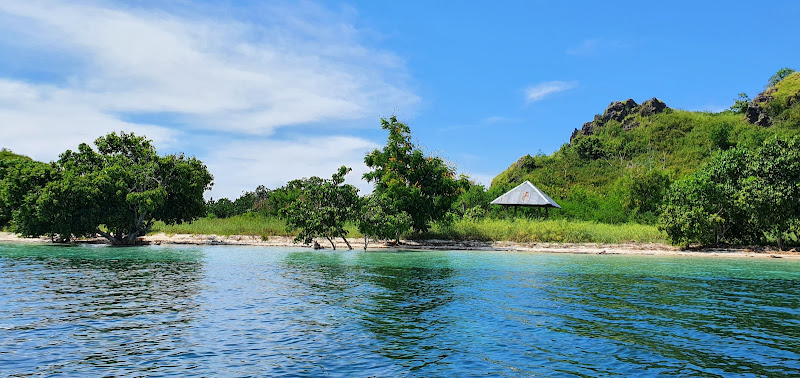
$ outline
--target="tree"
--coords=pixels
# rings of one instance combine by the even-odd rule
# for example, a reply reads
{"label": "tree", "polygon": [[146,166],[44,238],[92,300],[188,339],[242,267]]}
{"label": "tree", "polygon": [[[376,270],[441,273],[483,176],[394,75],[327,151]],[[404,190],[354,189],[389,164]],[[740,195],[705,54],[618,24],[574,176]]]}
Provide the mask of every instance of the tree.
{"label": "tree", "polygon": [[779,248],[783,250],[785,237],[800,220],[800,139],[796,138],[790,139],[774,138],[764,142],[762,146],[748,162],[746,169],[746,177],[742,180],[740,192],[737,197],[737,205],[750,215],[750,221],[754,228],[761,230],[776,240]]}
{"label": "tree", "polygon": [[790,68],[786,67],[785,67],[776,72],[773,76],[770,77],[768,81],[767,88],[772,87],[773,87],[782,80],[786,77],[790,75],[796,71]]}
{"label": "tree", "polygon": [[405,212],[399,211],[393,207],[392,202],[387,198],[374,193],[364,198],[358,222],[358,228],[364,237],[364,249],[366,250],[368,246],[369,238],[373,237],[377,239],[394,239],[397,245],[399,242],[400,236],[411,228],[412,220],[410,216]]}
{"label": "tree", "polygon": [[301,180],[292,180],[282,187],[270,191],[266,199],[259,204],[259,211],[267,215],[282,217],[285,217],[285,209],[299,198],[303,190],[308,184],[307,179],[303,179]]}
{"label": "tree", "polygon": [[712,162],[688,178],[674,183],[669,191],[661,218],[661,226],[673,243],[687,245],[691,243],[709,244],[714,243],[767,243],[767,235],[777,241],[779,248],[783,248],[786,236],[790,234],[797,236],[797,227],[800,222],[800,136],[789,139],[774,138],[764,142],[761,147],[753,151],[737,147],[716,155]]}
{"label": "tree", "polygon": [[39,193],[28,195],[14,215],[15,231],[25,236],[58,235],[63,239],[99,234],[115,245],[130,245],[147,232],[156,220],[171,224],[190,220],[205,214],[206,209],[202,194],[210,187],[213,178],[203,163],[196,159],[178,155],[158,156],[150,141],[145,138],[122,132],[118,134],[112,133],[95,140],[96,151],[86,144],[81,144],[76,153],[68,149],[54,165],[57,177],[45,185]]}
{"label": "tree", "polygon": [[[458,181],[462,189],[461,193],[453,203],[452,210],[456,213],[464,216],[468,210],[478,208],[488,210],[491,199],[484,186],[471,181],[468,177],[462,175]],[[479,211],[473,211],[476,214],[481,212]]]}
{"label": "tree", "polygon": [[54,179],[55,172],[52,165],[35,161],[28,158],[10,158],[6,159],[0,159],[0,227],[7,226],[12,219],[14,210],[18,209],[27,195],[37,196],[40,192],[43,186]]}
{"label": "tree", "polygon": [[580,136],[574,141],[575,149],[580,159],[588,161],[604,158],[606,155],[602,141],[596,136],[592,135]]}
{"label": "tree", "polygon": [[729,109],[737,113],[745,113],[751,100],[747,94],[743,92],[738,94],[738,97]]}
{"label": "tree", "polygon": [[280,211],[285,215],[288,228],[300,230],[294,242],[311,243],[315,237],[324,237],[331,243],[332,249],[336,249],[333,238],[341,237],[351,250],[352,248],[346,238],[347,231],[343,228],[347,220],[355,219],[359,202],[358,189],[351,185],[343,184],[345,175],[351,170],[343,165],[329,180],[313,177],[303,181],[303,187],[299,198]]}
{"label": "tree", "polygon": [[654,169],[645,170],[639,169],[629,169],[621,179],[622,193],[622,207],[634,218],[652,224],[657,217],[657,212],[664,199],[665,195],[671,184],[669,177],[662,171]]}
{"label": "tree", "polygon": [[410,128],[393,116],[388,119],[381,119],[381,127],[389,132],[387,143],[382,150],[376,149],[365,156],[365,163],[372,171],[364,174],[363,178],[375,185],[373,192],[390,200],[394,208],[401,212],[406,212],[411,217],[413,230],[426,231],[430,222],[443,219],[461,190],[455,176],[455,170],[439,157],[425,156],[422,150],[412,143]]}

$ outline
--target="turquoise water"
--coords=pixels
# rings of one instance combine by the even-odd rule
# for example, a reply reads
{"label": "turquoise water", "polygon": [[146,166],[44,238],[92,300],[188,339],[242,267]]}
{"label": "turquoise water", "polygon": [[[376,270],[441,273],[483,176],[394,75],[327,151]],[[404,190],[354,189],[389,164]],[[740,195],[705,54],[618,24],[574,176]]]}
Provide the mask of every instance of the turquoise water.
{"label": "turquoise water", "polygon": [[184,375],[211,376],[484,376],[800,376],[800,262],[783,260],[594,255],[564,255],[471,251],[401,252],[311,251],[306,249],[214,246],[204,247],[141,247],[133,248],[0,245],[0,375],[101,376]]}

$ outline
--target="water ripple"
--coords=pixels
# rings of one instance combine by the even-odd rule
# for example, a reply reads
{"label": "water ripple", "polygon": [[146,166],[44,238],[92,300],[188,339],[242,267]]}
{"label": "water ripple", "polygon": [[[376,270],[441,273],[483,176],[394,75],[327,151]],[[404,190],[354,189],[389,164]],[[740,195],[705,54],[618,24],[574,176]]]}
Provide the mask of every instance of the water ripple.
{"label": "water ripple", "polygon": [[172,247],[116,248],[0,245],[0,375],[47,375],[352,376],[658,376],[761,376],[800,375],[800,264],[789,262],[640,257],[556,255],[480,252],[312,252],[307,250],[223,247],[183,248]]}

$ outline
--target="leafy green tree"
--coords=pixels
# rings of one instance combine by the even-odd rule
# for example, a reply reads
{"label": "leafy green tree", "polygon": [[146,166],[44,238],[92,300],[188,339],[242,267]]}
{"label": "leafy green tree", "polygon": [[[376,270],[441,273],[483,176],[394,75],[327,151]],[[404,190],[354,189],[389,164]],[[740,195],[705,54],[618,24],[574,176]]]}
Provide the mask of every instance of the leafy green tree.
{"label": "leafy green tree", "polygon": [[375,183],[374,191],[377,195],[386,197],[391,201],[394,208],[411,216],[413,230],[426,231],[430,222],[443,219],[462,190],[455,177],[455,170],[439,157],[425,156],[422,150],[412,143],[410,128],[393,116],[388,119],[381,119],[381,127],[389,132],[387,143],[382,150],[376,149],[365,156],[365,164],[373,170],[363,175],[368,182]]}
{"label": "leafy green tree", "polygon": [[259,202],[258,211],[266,215],[281,217],[285,217],[285,209],[299,198],[305,187],[309,184],[307,179],[300,179],[296,180],[292,180],[282,187],[272,190],[264,201]]}
{"label": "leafy green tree", "polygon": [[462,176],[458,179],[462,189],[461,193],[454,202],[451,210],[463,217],[469,209],[480,208],[484,210],[488,210],[491,199],[485,187],[482,185],[469,180],[467,176]]}
{"label": "leafy green tree", "polygon": [[622,204],[624,209],[630,214],[631,218],[648,223],[653,223],[657,217],[657,211],[663,202],[665,195],[671,184],[669,177],[663,171],[652,169],[647,170],[631,169],[622,177]]}
{"label": "leafy green tree", "polygon": [[238,214],[235,208],[234,202],[227,198],[223,198],[216,200],[210,199],[207,204],[207,209],[208,215],[218,218],[227,218]]}
{"label": "leafy green tree", "polygon": [[661,219],[661,225],[672,242],[686,246],[692,243],[708,244],[727,243],[767,243],[767,236],[776,240],[779,248],[783,248],[786,237],[791,234],[797,237],[797,227],[800,222],[800,147],[800,136],[791,139],[773,138],[764,142],[762,146],[754,151],[736,147],[715,156],[711,163],[688,178],[674,183],[669,191]]}
{"label": "leafy green tree", "polygon": [[178,155],[158,156],[150,141],[145,138],[122,132],[118,134],[112,133],[95,140],[96,151],[86,144],[81,144],[76,152],[67,150],[54,165],[56,178],[45,185],[39,193],[28,195],[14,215],[15,231],[25,236],[58,235],[63,239],[99,234],[115,245],[128,245],[136,243],[138,237],[144,235],[156,220],[171,224],[190,220],[205,214],[204,191],[210,188],[213,178],[203,163],[196,159]]}
{"label": "leafy green tree", "polygon": [[752,226],[757,229],[762,230],[776,240],[779,248],[783,249],[785,237],[800,220],[800,139],[796,138],[790,139],[774,138],[765,142],[748,162],[746,169],[746,177],[743,178],[740,191],[737,197],[737,205],[750,215]]}
{"label": "leafy green tree", "polygon": [[790,75],[796,71],[790,68],[786,67],[785,67],[776,72],[773,76],[770,77],[768,81],[767,88],[775,86],[778,83],[786,77]]}
{"label": "leafy green tree", "polygon": [[593,135],[577,137],[574,143],[574,147],[580,159],[588,161],[604,158],[606,155],[602,142],[599,138]]}
{"label": "leafy green tree", "polygon": [[367,250],[369,239],[371,237],[381,240],[389,240],[394,239],[395,244],[399,244],[400,236],[411,228],[412,220],[410,216],[405,212],[399,211],[393,207],[392,203],[388,198],[373,194],[364,198],[358,222],[358,228],[364,237],[364,249]]}
{"label": "leafy green tree", "polygon": [[313,177],[304,181],[304,185],[301,193],[297,199],[281,210],[285,216],[288,228],[300,230],[294,242],[311,243],[315,237],[325,237],[331,244],[332,248],[336,249],[333,238],[341,237],[351,250],[352,248],[346,238],[347,232],[344,228],[346,222],[354,219],[358,211],[359,200],[357,187],[347,184],[343,184],[345,175],[351,170],[343,165],[329,180]]}
{"label": "leafy green tree", "polygon": [[738,93],[738,97],[729,109],[737,113],[745,113],[751,100],[746,93]]}
{"label": "leafy green tree", "polygon": [[26,196],[31,195],[35,196],[39,194],[42,187],[55,178],[55,172],[52,165],[35,161],[28,158],[10,158],[6,159],[0,159],[0,227],[4,227],[8,225],[12,218],[14,210],[18,209]]}
{"label": "leafy green tree", "polygon": [[711,127],[710,134],[710,139],[712,146],[712,148],[720,150],[727,150],[734,145],[730,142],[730,136],[732,128],[731,124],[725,123],[717,123]]}

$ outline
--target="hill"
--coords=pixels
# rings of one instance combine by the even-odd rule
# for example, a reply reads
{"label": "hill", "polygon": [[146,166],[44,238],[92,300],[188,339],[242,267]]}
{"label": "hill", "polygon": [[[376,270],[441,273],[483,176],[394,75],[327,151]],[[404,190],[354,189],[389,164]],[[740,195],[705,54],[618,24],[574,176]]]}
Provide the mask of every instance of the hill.
{"label": "hill", "polygon": [[654,98],[638,104],[632,99],[611,103],[605,111],[573,132],[568,143],[551,155],[525,155],[495,178],[489,190],[489,196],[498,195],[527,179],[533,182],[562,205],[563,209],[552,214],[557,217],[615,223],[632,221],[654,223],[665,192],[671,182],[682,178],[706,164],[716,152],[735,146],[754,148],[772,136],[792,136],[800,134],[800,71],[787,75],[750,101],[742,102],[738,109],[717,113],[688,111],[669,108],[664,102]]}
{"label": "hill", "polygon": [[32,159],[26,156],[17,154],[5,148],[1,148],[3,149],[0,149],[0,161],[5,160],[18,160],[16,159],[22,160],[31,161]]}

